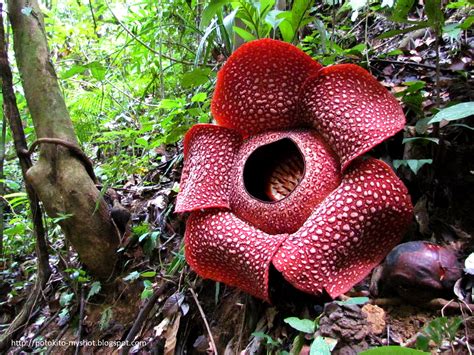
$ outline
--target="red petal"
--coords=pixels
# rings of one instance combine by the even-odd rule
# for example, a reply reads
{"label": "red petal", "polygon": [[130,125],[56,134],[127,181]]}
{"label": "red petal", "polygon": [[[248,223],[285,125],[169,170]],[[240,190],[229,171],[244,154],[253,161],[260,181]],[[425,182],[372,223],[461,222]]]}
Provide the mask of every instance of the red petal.
{"label": "red petal", "polygon": [[325,139],[340,157],[343,170],[348,166],[351,161],[401,130],[405,123],[405,118],[401,107],[398,102],[374,77],[361,67],[350,64],[343,64],[325,68],[321,70],[304,84],[302,98],[302,111],[306,113],[306,118]]}
{"label": "red petal", "polygon": [[297,126],[302,122],[297,120],[298,94],[303,83],[310,75],[315,74],[322,66],[295,46],[280,41],[268,39],[263,39],[250,42],[243,45],[232,54],[218,74],[217,83],[211,107],[214,118],[220,125],[238,130],[245,136],[272,129],[283,129]]}
{"label": "red petal", "polygon": [[318,294],[325,290],[333,298],[347,291],[355,284],[363,279],[401,239],[412,218],[412,205],[406,188],[389,167],[381,161],[373,159],[356,161],[348,170],[341,184],[314,212],[299,231],[286,240],[273,259],[274,265],[292,285],[303,291]]}
{"label": "red petal", "polygon": [[235,155],[241,142],[241,136],[236,132],[232,130],[214,125],[203,125],[194,125],[187,133],[184,140],[184,164],[180,186],[180,192],[178,195],[176,205],[176,212],[183,212],[206,208],[229,208],[230,171],[233,169]]}
{"label": "red petal", "polygon": [[[339,164],[335,155],[326,145],[320,136],[313,131],[300,130],[293,131],[269,132],[254,136],[243,143],[236,157],[236,168],[231,184],[230,201],[232,210],[241,218],[247,221],[263,231],[270,234],[287,233],[292,233],[299,229],[320,202],[332,191],[338,186],[341,180]],[[251,154],[258,148],[286,138],[291,139],[297,146],[305,162],[305,171],[302,179],[296,188],[287,196],[280,201],[270,202],[261,201],[248,193],[244,184],[244,171],[245,163]]]}
{"label": "red petal", "polygon": [[269,265],[274,254],[287,235],[268,235],[248,225],[230,212],[213,210],[202,212],[193,212],[187,222],[185,238],[185,254],[187,262],[200,276],[224,283],[228,285],[235,286],[256,297],[269,301],[268,287]]}

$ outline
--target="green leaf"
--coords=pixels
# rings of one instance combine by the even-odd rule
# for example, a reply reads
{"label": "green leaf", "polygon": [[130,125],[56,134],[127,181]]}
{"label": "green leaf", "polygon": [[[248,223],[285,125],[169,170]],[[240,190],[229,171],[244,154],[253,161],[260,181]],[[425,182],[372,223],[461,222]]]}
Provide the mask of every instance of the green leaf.
{"label": "green leaf", "polygon": [[142,272],[140,275],[141,277],[146,278],[151,278],[156,276],[156,272],[154,271],[148,271],[146,272]]}
{"label": "green leaf", "polygon": [[353,297],[343,301],[336,301],[337,304],[342,305],[361,305],[366,303],[369,302],[369,298],[367,297]]}
{"label": "green leaf", "polygon": [[383,346],[385,347],[381,347],[375,348],[360,352],[359,355],[413,355],[428,354],[430,353],[419,351],[421,350],[416,350],[399,346]]}
{"label": "green leaf", "polygon": [[91,288],[87,296],[86,300],[88,300],[93,296],[99,293],[101,289],[101,283],[98,281],[96,281],[92,283]]}
{"label": "green leaf", "polygon": [[406,93],[414,93],[419,91],[425,87],[426,85],[427,84],[423,81],[408,81],[410,82],[405,82],[402,84],[408,87],[406,91]]}
{"label": "green leaf", "polygon": [[293,30],[295,34],[295,35],[302,26],[305,18],[311,7],[313,2],[312,0],[294,0],[293,5],[291,10],[292,24]]}
{"label": "green leaf", "polygon": [[304,335],[300,333],[300,334],[295,337],[292,344],[291,349],[291,354],[300,354],[300,353],[305,341]]}
{"label": "green leaf", "polygon": [[439,144],[439,140],[438,138],[424,137],[412,137],[410,138],[404,138],[402,142],[402,144],[405,144],[414,141],[425,141],[432,142],[436,144]]}
{"label": "green leaf", "polygon": [[465,102],[448,107],[441,110],[428,121],[428,125],[429,124],[440,122],[443,120],[449,121],[453,121],[461,119],[469,116],[474,115],[474,102]]}
{"label": "green leaf", "polygon": [[205,8],[202,14],[201,23],[201,28],[203,28],[207,27],[218,11],[225,5],[231,2],[232,1],[226,0],[211,0],[210,4]]}
{"label": "green leaf", "polygon": [[198,86],[204,84],[209,81],[209,76],[211,72],[211,68],[197,68],[190,72],[186,73],[182,76],[181,83],[181,85],[185,88],[190,88]]}
{"label": "green leaf", "polygon": [[234,36],[232,28],[234,24],[235,18],[239,10],[239,8],[237,8],[234,10],[223,19],[222,23],[227,34],[227,36],[230,42],[229,45],[232,45]]}
{"label": "green leaf", "polygon": [[92,76],[97,80],[101,81],[105,79],[106,68],[99,62],[91,62],[93,63],[89,63],[86,67],[90,69]]}
{"label": "green leaf", "polygon": [[441,0],[425,0],[425,11],[429,20],[431,27],[440,28],[444,22],[444,13],[443,15]]}
{"label": "green leaf", "polygon": [[248,42],[256,39],[256,37],[254,35],[247,31],[239,27],[235,26],[233,28],[236,33],[246,42]]}
{"label": "green leaf", "polygon": [[416,348],[423,351],[428,351],[429,349],[429,338],[422,334],[420,334],[417,336],[416,343]]}
{"label": "green leaf", "polygon": [[17,198],[18,197],[27,199],[27,194],[24,192],[17,192],[15,193],[14,193],[3,195],[3,198],[8,200],[9,199]]}
{"label": "green leaf", "polygon": [[363,53],[366,49],[366,47],[365,43],[361,43],[347,50],[346,53],[351,54]]}
{"label": "green leaf", "polygon": [[69,312],[68,308],[62,308],[60,312],[58,316],[59,316],[61,322],[66,320],[69,319]]}
{"label": "green leaf", "polygon": [[61,79],[67,79],[77,74],[80,74],[84,72],[87,68],[86,66],[78,65],[73,65],[73,66],[64,72],[60,75]]}
{"label": "green leaf", "polygon": [[300,319],[296,317],[291,317],[284,319],[284,322],[288,324],[293,328],[299,331],[306,333],[314,333],[315,329],[315,322],[311,320],[307,319]]}
{"label": "green leaf", "polygon": [[63,307],[69,305],[71,301],[74,296],[74,293],[69,293],[65,292],[61,294],[60,299],[60,305]]}
{"label": "green leaf", "polygon": [[284,41],[290,43],[294,37],[295,33],[292,26],[290,21],[286,18],[284,17],[288,14],[289,15],[291,20],[291,15],[288,11],[284,11],[286,12],[282,12],[278,17],[283,19],[283,20],[279,25],[280,32]]}
{"label": "green leaf", "polygon": [[328,345],[322,336],[319,336],[315,338],[310,347],[310,355],[331,355],[331,353],[330,349]]}
{"label": "green leaf", "polygon": [[387,53],[386,55],[389,56],[395,56],[402,55],[403,53],[403,51],[399,49],[394,49],[396,50],[393,50]]}
{"label": "green leaf", "polygon": [[279,345],[279,342],[275,340],[270,336],[262,332],[252,332],[254,333],[250,334],[256,338],[261,338],[265,340],[267,345],[271,345],[275,346]]}
{"label": "green leaf", "polygon": [[474,16],[468,16],[459,26],[460,29],[466,30],[470,28],[474,23]]}
{"label": "green leaf", "polygon": [[182,103],[178,100],[168,99],[162,99],[159,104],[159,108],[165,109],[169,109],[168,110],[182,107]]}
{"label": "green leaf", "polygon": [[415,175],[423,165],[432,163],[432,159],[409,159],[407,160],[394,160],[393,163],[394,168],[397,169],[401,166],[407,166],[412,170]]}
{"label": "green leaf", "polygon": [[153,289],[148,288],[144,288],[141,294],[140,298],[143,300],[148,298],[152,296],[153,292]]}
{"label": "green leaf", "polygon": [[113,312],[111,308],[112,307],[108,307],[103,310],[99,324],[100,326],[100,330],[104,330],[108,327],[113,316]]}
{"label": "green leaf", "polygon": [[140,137],[135,140],[136,144],[140,145],[146,148],[150,145],[149,144],[148,142],[145,138],[141,137]]}
{"label": "green leaf", "polygon": [[191,99],[192,102],[204,102],[207,98],[207,93],[203,92],[202,92],[195,94]]}
{"label": "green leaf", "polygon": [[442,30],[444,34],[446,34],[449,38],[451,40],[457,40],[461,34],[462,32],[462,30],[459,24],[455,23],[444,25]]}
{"label": "green leaf", "polygon": [[140,277],[140,273],[136,271],[134,271],[128,275],[124,278],[122,279],[125,281],[131,281],[136,280]]}
{"label": "green leaf", "polygon": [[283,11],[279,10],[271,10],[267,15],[265,19],[266,22],[271,25],[273,29],[276,29],[279,25],[284,19],[278,17],[278,15]]}
{"label": "green leaf", "polygon": [[390,19],[395,22],[403,22],[407,21],[407,18],[408,14],[413,6],[415,2],[415,0],[397,0],[394,7],[392,9],[392,15]]}

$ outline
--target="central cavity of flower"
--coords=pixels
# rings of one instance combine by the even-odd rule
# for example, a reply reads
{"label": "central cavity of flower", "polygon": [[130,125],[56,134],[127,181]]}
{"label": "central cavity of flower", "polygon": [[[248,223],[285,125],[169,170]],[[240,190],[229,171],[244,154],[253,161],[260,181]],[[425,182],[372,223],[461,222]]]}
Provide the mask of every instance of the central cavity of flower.
{"label": "central cavity of flower", "polygon": [[299,184],[304,176],[305,166],[303,155],[294,141],[288,138],[284,138],[275,142],[257,148],[248,158],[245,164],[243,174],[245,188],[250,195],[264,202],[272,202],[279,201],[288,196]]}
{"label": "central cavity of flower", "polygon": [[230,201],[230,207],[238,217],[269,234],[292,233],[299,229],[314,210],[315,206],[340,184],[340,168],[334,154],[317,133],[307,129],[300,129],[277,132],[267,132],[249,137],[243,141],[235,158],[231,184]]}

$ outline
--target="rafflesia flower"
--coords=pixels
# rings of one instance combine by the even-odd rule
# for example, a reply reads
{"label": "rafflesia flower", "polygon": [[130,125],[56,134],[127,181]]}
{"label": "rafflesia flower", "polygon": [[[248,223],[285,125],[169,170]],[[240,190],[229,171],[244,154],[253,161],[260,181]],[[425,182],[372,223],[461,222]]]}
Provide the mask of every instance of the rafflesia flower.
{"label": "rafflesia flower", "polygon": [[186,260],[199,275],[237,287],[257,297],[269,301],[269,269],[272,265],[297,289],[314,294],[327,292],[332,298],[342,294],[366,276],[400,240],[411,219],[412,207],[405,186],[384,162],[372,158],[362,159],[361,155],[403,128],[405,120],[402,110],[396,99],[365,70],[355,65],[343,64],[324,68],[295,46],[278,41],[266,39],[250,42],[240,47],[227,61],[219,73],[211,109],[217,124],[197,124],[190,129],[184,140],[184,168],[176,208],[176,212],[191,212],[186,226],[185,241]]}

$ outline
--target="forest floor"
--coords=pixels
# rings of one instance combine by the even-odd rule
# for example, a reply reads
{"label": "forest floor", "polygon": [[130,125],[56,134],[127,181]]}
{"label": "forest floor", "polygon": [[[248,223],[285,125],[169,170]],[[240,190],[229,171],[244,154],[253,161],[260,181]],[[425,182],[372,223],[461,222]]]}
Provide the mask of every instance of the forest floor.
{"label": "forest floor", "polygon": [[[400,345],[414,347],[421,332],[428,336],[430,350],[439,353],[471,354],[474,349],[474,314],[462,302],[473,303],[467,278],[456,285],[457,299],[452,290],[432,301],[417,293],[418,289],[409,290],[410,298],[380,282],[375,272],[337,301],[301,294],[275,275],[272,306],[232,288],[198,277],[185,262],[183,252],[183,239],[186,217],[174,214],[175,184],[179,181],[182,164],[180,145],[160,148],[166,158],[158,170],[146,176],[131,176],[125,185],[117,189],[123,206],[132,212],[132,222],[121,249],[120,280],[109,284],[102,283],[100,291],[88,298],[80,283],[72,281],[65,270],[80,266],[74,254],[50,257],[55,268],[40,308],[35,308],[28,325],[17,337],[26,343],[13,345],[8,352],[16,353],[47,350],[27,343],[34,339],[72,341],[76,339],[114,342],[129,339],[145,342],[131,346],[131,352],[160,354],[187,353],[211,353],[214,346],[220,354],[279,353],[302,345],[302,353],[309,353],[309,346],[319,334],[335,346],[334,354],[354,354],[371,347],[386,345]],[[434,160],[413,171],[409,166],[400,166],[397,171],[409,190],[415,207],[414,222],[403,241],[426,240],[455,249],[462,261],[473,248],[474,222],[474,129],[465,126],[442,122],[437,132],[428,126],[428,134],[440,141],[414,140],[402,145],[402,139],[417,136],[415,125],[419,117],[430,117],[432,107],[443,107],[450,102],[474,101],[473,87],[466,74],[471,68],[474,55],[472,38],[457,42],[445,38],[440,45],[440,74],[436,73],[435,37],[427,29],[404,37],[382,42],[373,41],[371,45],[384,54],[396,49],[401,53],[385,58],[369,58],[371,73],[402,100],[407,116],[407,129],[374,150],[373,154],[388,160]],[[9,323],[21,307],[29,290],[19,291],[17,296],[7,301],[8,287],[0,291],[0,325]],[[314,332],[300,332],[285,321],[289,317],[318,321]],[[81,348],[80,354],[118,352],[117,347],[97,346],[85,343]],[[71,342],[61,347],[48,347],[50,353],[80,353]],[[61,298],[60,290],[67,286],[73,291],[71,303]],[[10,286],[21,279],[24,272],[18,267],[18,273],[9,275]],[[382,22],[376,22],[370,29],[375,35],[385,30]],[[445,325],[452,325],[459,319],[462,323],[459,328],[448,329]],[[62,313],[65,304],[69,306],[67,314]],[[467,119],[456,123],[470,124]],[[146,221],[147,229],[140,229]],[[425,330],[430,324],[431,334]]]}

